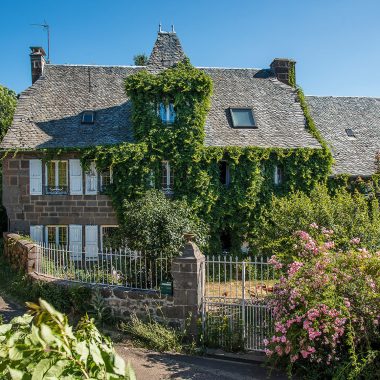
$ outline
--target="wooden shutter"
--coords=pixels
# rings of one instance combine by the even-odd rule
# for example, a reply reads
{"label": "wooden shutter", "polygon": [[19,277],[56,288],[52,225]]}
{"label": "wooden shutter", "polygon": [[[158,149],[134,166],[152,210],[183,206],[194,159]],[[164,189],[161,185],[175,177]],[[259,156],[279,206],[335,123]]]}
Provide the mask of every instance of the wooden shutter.
{"label": "wooden shutter", "polygon": [[33,195],[42,195],[42,160],[38,159],[31,159],[29,162],[29,166],[30,188],[30,194]]}
{"label": "wooden shutter", "polygon": [[170,103],[169,108],[169,123],[174,123],[176,115],[175,111],[174,110],[174,104],[172,103]]}
{"label": "wooden shutter", "polygon": [[43,244],[43,226],[41,225],[31,225],[30,228],[30,236],[33,241],[39,243]]}
{"label": "wooden shutter", "polygon": [[71,259],[76,260],[81,260],[82,258],[82,225],[69,225],[69,246]]}
{"label": "wooden shutter", "polygon": [[96,225],[86,225],[85,228],[85,254],[86,258],[96,258],[98,254],[98,226]]}
{"label": "wooden shutter", "polygon": [[83,193],[82,169],[81,164],[79,159],[71,159],[69,160],[70,180],[70,194],[73,195],[82,195]]}
{"label": "wooden shutter", "polygon": [[96,195],[97,193],[98,183],[97,185],[98,180],[98,176],[95,163],[93,162],[92,161],[88,172],[86,172],[86,183],[85,194],[88,195]]}

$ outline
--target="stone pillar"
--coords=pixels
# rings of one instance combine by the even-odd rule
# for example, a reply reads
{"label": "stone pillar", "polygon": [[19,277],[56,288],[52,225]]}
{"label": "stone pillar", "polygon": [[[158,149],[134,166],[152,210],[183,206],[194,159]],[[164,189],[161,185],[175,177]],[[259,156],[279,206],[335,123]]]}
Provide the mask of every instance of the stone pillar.
{"label": "stone pillar", "polygon": [[189,331],[192,336],[197,336],[197,320],[200,316],[202,304],[202,286],[204,283],[204,267],[205,257],[200,251],[196,244],[189,238],[182,250],[181,255],[173,259],[171,272],[173,277],[173,285],[174,309],[178,319],[186,320],[191,316]]}

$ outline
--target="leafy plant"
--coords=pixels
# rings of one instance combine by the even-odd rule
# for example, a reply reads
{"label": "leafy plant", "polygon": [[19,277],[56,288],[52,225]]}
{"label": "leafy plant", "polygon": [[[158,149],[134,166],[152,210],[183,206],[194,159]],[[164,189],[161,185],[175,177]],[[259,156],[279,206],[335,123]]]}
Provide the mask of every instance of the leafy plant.
{"label": "leafy plant", "polygon": [[104,299],[101,294],[101,292],[99,288],[95,288],[92,293],[91,300],[89,307],[90,310],[89,313],[95,319],[96,323],[101,324],[110,321],[111,317],[112,317],[110,309],[106,305]]}
{"label": "leafy plant", "polygon": [[336,246],[342,248],[349,248],[351,236],[359,237],[365,246],[371,249],[380,249],[380,243],[380,218],[379,205],[377,199],[368,199],[366,195],[356,192],[352,194],[343,187],[337,188],[332,195],[327,186],[319,184],[308,194],[298,191],[283,197],[273,197],[270,203],[262,214],[260,232],[251,243],[252,248],[268,254],[281,253],[282,256],[288,252],[290,258],[293,253],[293,245],[292,233],[296,230],[306,229],[314,222],[334,231],[334,241]]}
{"label": "leafy plant", "polygon": [[368,251],[360,246],[360,239],[356,237],[351,239],[349,247],[344,250],[337,248],[333,239],[335,234],[333,230],[324,228],[312,223],[306,231],[297,231],[293,236],[293,256],[285,255],[272,256],[271,263],[278,269],[282,269],[283,275],[275,288],[271,305],[275,322],[275,333],[266,343],[268,356],[277,364],[281,363],[287,366],[289,374],[295,373],[309,379],[378,379],[380,374],[380,253]]}
{"label": "leafy plant", "polygon": [[158,258],[160,254],[165,257],[176,256],[184,242],[184,233],[189,232],[193,232],[196,237],[196,241],[201,247],[205,246],[207,234],[207,228],[194,214],[189,206],[183,201],[172,201],[166,197],[162,192],[155,190],[148,190],[144,196],[134,201],[125,201],[123,211],[123,221],[120,232],[126,239],[128,247],[134,250],[141,251],[153,258]]}
{"label": "leafy plant", "polygon": [[148,62],[148,57],[143,53],[139,54],[138,54],[133,57],[134,64],[138,66],[146,66]]}
{"label": "leafy plant", "polygon": [[179,330],[166,326],[166,325],[153,320],[143,321],[135,315],[131,315],[131,321],[121,323],[120,327],[123,332],[127,334],[139,345],[143,347],[161,352],[178,352],[182,351],[183,347],[184,332],[180,332]]}
{"label": "leafy plant", "polygon": [[67,317],[57,311],[45,301],[40,299],[38,304],[28,303],[30,314],[15,318],[8,324],[0,325],[0,373],[4,379],[22,380],[35,379],[49,379],[53,378],[68,379],[135,379],[133,371],[130,366],[126,367],[124,361],[115,353],[111,341],[99,333],[92,321],[86,316],[82,318],[75,331],[68,323]]}

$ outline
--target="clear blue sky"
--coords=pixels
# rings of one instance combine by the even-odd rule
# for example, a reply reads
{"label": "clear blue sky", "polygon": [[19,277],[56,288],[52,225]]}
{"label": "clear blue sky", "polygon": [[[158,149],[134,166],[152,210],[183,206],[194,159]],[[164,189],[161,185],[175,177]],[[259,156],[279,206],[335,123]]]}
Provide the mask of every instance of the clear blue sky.
{"label": "clear blue sky", "polygon": [[30,85],[29,46],[41,44],[46,47],[46,36],[42,30],[29,24],[42,23],[45,18],[51,26],[51,63],[132,65],[133,55],[143,52],[149,55],[155,40],[159,21],[163,23],[163,29],[168,31],[173,22],[185,51],[195,66],[248,67],[263,68],[268,66],[274,57],[289,57],[296,60],[297,81],[304,89],[307,94],[324,95],[337,95],[380,96],[380,0],[374,0],[199,0],[110,0],[106,1],[96,0],[1,0],[0,11],[1,16],[0,31],[1,54],[0,67],[0,83],[19,92]]}

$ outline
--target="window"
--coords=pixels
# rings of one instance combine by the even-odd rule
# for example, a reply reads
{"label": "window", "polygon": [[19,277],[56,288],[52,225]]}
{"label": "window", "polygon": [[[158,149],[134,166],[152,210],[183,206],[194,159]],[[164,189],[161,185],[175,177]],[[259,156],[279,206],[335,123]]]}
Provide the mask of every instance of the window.
{"label": "window", "polygon": [[164,193],[169,195],[173,194],[174,176],[173,170],[172,170],[170,166],[169,161],[163,161],[162,164],[162,189]]}
{"label": "window", "polygon": [[229,169],[228,165],[226,161],[222,161],[218,163],[219,167],[220,177],[220,182],[224,185],[228,186],[229,184],[230,178],[229,173]]}
{"label": "window", "polygon": [[82,115],[82,118],[81,123],[84,124],[93,124],[94,122],[94,111],[84,111]]}
{"label": "window", "polygon": [[97,194],[98,188],[98,175],[96,167],[95,162],[91,162],[90,166],[86,172],[85,175],[85,184],[86,182],[85,193],[87,195],[93,195]]}
{"label": "window", "polygon": [[67,187],[68,168],[67,161],[60,161],[54,160],[56,161],[51,161],[46,164],[46,180],[45,193],[50,195],[57,194],[67,194],[68,186]]}
{"label": "window", "polygon": [[174,109],[174,104],[172,103],[168,104],[160,103],[159,108],[159,115],[163,123],[170,124],[174,123],[176,115]]}
{"label": "window", "polygon": [[66,246],[68,243],[68,230],[67,226],[46,226],[46,243],[49,244],[60,246]]}
{"label": "window", "polygon": [[345,129],[345,131],[348,137],[356,137],[352,129]]}
{"label": "window", "polygon": [[283,183],[283,168],[281,166],[277,166],[277,164],[274,169],[274,181],[275,185],[279,185]]}
{"label": "window", "polygon": [[233,127],[236,128],[255,128],[256,126],[252,110],[251,108],[230,108],[230,113],[232,121]]}
{"label": "window", "polygon": [[106,226],[101,226],[101,250],[103,251],[107,249],[117,249],[122,248],[122,243],[121,245],[120,239],[118,235],[118,228],[120,228],[116,225],[110,225]]}
{"label": "window", "polygon": [[101,192],[105,192],[109,186],[109,185],[113,183],[113,179],[112,177],[113,173],[112,172],[112,168],[109,168],[109,169],[105,171],[100,174],[100,188]]}

